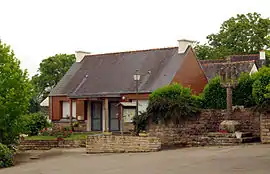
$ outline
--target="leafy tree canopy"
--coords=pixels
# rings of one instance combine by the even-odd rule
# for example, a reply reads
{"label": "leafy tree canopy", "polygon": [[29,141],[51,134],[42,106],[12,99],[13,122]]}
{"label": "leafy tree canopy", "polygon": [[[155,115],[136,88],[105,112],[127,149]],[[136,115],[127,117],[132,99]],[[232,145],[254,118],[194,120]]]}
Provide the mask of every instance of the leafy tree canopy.
{"label": "leafy tree canopy", "polygon": [[224,22],[221,26],[219,32],[215,34],[211,34],[207,36],[208,43],[203,45],[198,44],[195,48],[197,55],[200,59],[216,59],[235,54],[253,54],[258,52],[263,49],[268,49],[270,45],[270,36],[269,38],[270,30],[270,22],[269,18],[262,18],[260,14],[256,13],[249,13],[247,14],[239,14],[235,17],[232,17]]}
{"label": "leafy tree canopy", "polygon": [[27,72],[20,69],[20,62],[16,59],[14,54],[11,50],[9,46],[0,41],[0,143],[8,145],[13,143],[21,132],[23,127],[22,125],[23,115],[26,114],[29,104],[29,100],[31,96],[31,85],[27,77]]}
{"label": "leafy tree canopy", "polygon": [[35,88],[36,96],[33,100],[33,104],[36,100],[36,102],[40,102],[47,97],[51,89],[54,88],[75,61],[75,55],[73,54],[56,54],[56,55],[49,57],[41,62],[39,67],[38,74],[32,77],[32,84],[33,82]]}

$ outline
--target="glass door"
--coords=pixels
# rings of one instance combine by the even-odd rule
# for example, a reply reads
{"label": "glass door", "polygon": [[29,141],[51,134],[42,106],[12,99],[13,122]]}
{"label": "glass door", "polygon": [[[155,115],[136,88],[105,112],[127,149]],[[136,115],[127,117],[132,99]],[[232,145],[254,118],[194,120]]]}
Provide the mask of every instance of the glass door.
{"label": "glass door", "polygon": [[119,103],[114,102],[110,102],[109,105],[109,127],[110,131],[120,131],[120,121],[118,117],[118,108],[117,104]]}
{"label": "glass door", "polygon": [[102,102],[91,102],[91,130],[94,131],[102,131]]}

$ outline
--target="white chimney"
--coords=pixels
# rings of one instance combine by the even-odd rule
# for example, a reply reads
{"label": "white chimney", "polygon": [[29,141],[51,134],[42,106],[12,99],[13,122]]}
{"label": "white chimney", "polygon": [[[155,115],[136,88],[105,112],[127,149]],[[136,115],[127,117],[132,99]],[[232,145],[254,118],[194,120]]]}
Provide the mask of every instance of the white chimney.
{"label": "white chimney", "polygon": [[194,42],[194,41],[183,39],[179,40],[178,41],[179,45],[178,49],[178,53],[180,54],[185,53],[185,52],[188,47],[189,46],[193,46]]}
{"label": "white chimney", "polygon": [[262,50],[260,52],[260,60],[265,60],[265,52],[266,51]]}
{"label": "white chimney", "polygon": [[81,62],[81,61],[84,57],[84,56],[92,54],[90,52],[80,51],[75,51],[76,62]]}

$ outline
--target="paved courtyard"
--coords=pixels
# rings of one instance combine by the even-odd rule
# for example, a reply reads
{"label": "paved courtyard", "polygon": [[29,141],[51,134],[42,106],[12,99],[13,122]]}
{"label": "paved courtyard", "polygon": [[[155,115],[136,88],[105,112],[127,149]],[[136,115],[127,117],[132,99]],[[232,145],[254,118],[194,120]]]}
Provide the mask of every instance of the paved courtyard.
{"label": "paved courtyard", "polygon": [[25,163],[22,163],[14,167],[0,170],[0,174],[71,174],[152,174],[167,174],[174,173],[191,174],[195,173],[204,174],[270,174],[270,145],[247,145],[245,146],[221,147],[211,147],[189,148],[163,151],[152,153],[126,154],[85,154],[79,151],[63,153],[57,156],[53,156]]}

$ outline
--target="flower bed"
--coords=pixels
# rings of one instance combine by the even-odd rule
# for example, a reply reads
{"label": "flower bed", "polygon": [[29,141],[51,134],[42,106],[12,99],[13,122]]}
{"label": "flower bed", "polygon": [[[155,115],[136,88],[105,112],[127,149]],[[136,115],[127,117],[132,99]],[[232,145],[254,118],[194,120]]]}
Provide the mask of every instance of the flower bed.
{"label": "flower bed", "polygon": [[41,130],[40,133],[41,136],[53,136],[59,138],[57,139],[61,139],[69,137],[72,135],[72,129],[71,131],[70,127],[66,127],[59,126],[55,127],[52,129],[50,129],[46,128]]}

